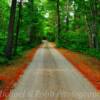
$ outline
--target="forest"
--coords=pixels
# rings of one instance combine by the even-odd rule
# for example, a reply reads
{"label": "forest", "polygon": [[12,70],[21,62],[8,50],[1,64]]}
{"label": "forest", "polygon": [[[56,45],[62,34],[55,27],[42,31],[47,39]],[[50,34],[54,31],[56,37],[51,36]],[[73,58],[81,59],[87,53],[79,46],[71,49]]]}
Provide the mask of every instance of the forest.
{"label": "forest", "polygon": [[0,100],[100,100],[100,0],[0,0]]}
{"label": "forest", "polygon": [[87,55],[95,57],[99,59],[100,59],[100,0],[0,0],[0,51],[0,63],[2,64],[7,62],[13,58],[13,59],[24,54],[24,50],[25,51],[33,47],[37,47],[41,42],[43,39],[47,39],[48,41],[55,42],[57,47],[62,47],[66,48],[75,52],[79,52]]}

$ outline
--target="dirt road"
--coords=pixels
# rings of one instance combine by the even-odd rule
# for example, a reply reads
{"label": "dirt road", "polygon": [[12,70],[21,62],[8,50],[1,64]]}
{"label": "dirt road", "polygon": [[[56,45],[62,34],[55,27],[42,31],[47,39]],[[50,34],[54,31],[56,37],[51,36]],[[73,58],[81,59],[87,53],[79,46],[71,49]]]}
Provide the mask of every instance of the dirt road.
{"label": "dirt road", "polygon": [[33,60],[27,69],[24,74],[20,79],[18,83],[17,83],[15,87],[11,92],[9,96],[8,100],[100,100],[100,96],[99,93],[97,93],[95,89],[88,81],[88,80],[83,77],[80,72],[77,71],[72,64],[65,59],[59,52],[52,47],[51,47],[49,43],[45,43],[41,48],[39,48]]}

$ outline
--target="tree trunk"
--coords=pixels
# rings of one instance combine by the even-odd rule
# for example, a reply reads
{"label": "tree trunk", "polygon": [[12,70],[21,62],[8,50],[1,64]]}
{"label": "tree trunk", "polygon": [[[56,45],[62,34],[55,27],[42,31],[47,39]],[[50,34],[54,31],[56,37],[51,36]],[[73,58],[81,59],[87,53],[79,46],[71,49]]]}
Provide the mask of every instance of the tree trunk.
{"label": "tree trunk", "polygon": [[[29,39],[28,43],[31,44],[33,41],[33,23],[32,25],[33,21],[33,17],[30,17],[31,20],[30,25],[31,23],[30,28],[29,35]],[[34,11],[33,7],[34,1],[33,0],[29,0],[30,6],[30,15],[33,15],[33,11]]]}
{"label": "tree trunk", "polygon": [[57,0],[57,34],[56,38],[58,42],[59,40],[61,30],[60,17],[60,2],[61,1]]}
{"label": "tree trunk", "polygon": [[69,0],[67,0],[66,5],[66,9],[65,9],[67,13],[66,14],[67,18],[66,16],[66,32],[70,31],[69,30]]}
{"label": "tree trunk", "polygon": [[22,0],[20,0],[18,7],[19,5],[19,14],[17,23],[16,30],[15,43],[15,44],[14,48],[15,46],[14,50],[14,54],[16,54],[16,52],[18,44],[18,39],[20,26],[21,16],[22,18],[21,14],[22,8]]}
{"label": "tree trunk", "polygon": [[33,25],[30,26],[29,37],[29,44],[32,44],[34,36],[33,35]]}
{"label": "tree trunk", "polygon": [[[97,26],[97,4],[96,0],[93,0],[89,3],[91,3],[90,6],[91,10],[90,8],[91,12],[91,16],[87,16],[90,17],[91,17],[92,20],[91,20],[87,22],[91,24],[87,25],[89,26],[90,34],[89,33],[90,42],[90,46],[91,48],[95,48],[98,49],[99,48],[98,45],[99,47],[98,43],[98,39]],[[92,7],[91,8],[91,6],[92,6]]]}
{"label": "tree trunk", "polygon": [[12,0],[11,8],[10,13],[9,25],[8,30],[7,43],[6,52],[5,53],[6,57],[10,58],[13,54],[14,38],[14,26],[15,18],[16,10],[16,6],[17,0]]}

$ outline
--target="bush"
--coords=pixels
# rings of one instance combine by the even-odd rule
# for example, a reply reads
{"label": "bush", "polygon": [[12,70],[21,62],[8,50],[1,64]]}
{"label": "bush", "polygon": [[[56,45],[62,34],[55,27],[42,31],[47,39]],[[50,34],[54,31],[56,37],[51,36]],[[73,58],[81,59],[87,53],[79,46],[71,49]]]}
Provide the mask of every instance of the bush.
{"label": "bush", "polygon": [[89,48],[88,43],[88,37],[87,33],[73,32],[69,31],[71,32],[63,33],[61,33],[61,37],[58,42],[58,44],[57,42],[58,47],[63,47],[76,52],[80,52],[86,54],[97,58],[100,59],[100,52],[98,50]]}
{"label": "bush", "polygon": [[4,56],[0,56],[0,64],[3,64],[1,65],[8,63],[8,58],[7,60]]}

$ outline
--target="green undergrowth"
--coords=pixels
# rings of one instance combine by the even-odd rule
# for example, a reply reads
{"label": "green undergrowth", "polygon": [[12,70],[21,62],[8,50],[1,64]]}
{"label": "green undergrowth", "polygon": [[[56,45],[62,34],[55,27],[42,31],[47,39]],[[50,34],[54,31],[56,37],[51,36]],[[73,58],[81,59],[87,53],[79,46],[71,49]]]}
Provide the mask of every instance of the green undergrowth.
{"label": "green undergrowth", "polygon": [[96,50],[95,48],[89,48],[88,43],[88,37],[87,33],[83,33],[73,32],[69,32],[65,34],[62,33],[62,39],[61,37],[57,43],[57,47],[63,47],[70,50],[74,52],[79,52],[90,56],[95,57],[98,59],[100,59],[100,50]]}
{"label": "green undergrowth", "polygon": [[33,43],[29,45],[30,44],[23,44],[23,47],[22,45],[18,46],[16,54],[15,54],[9,59],[4,56],[4,52],[3,49],[0,55],[0,65],[10,64],[11,62],[16,60],[19,59],[19,58],[24,56],[27,51],[33,48],[35,48],[41,43],[39,42],[33,42]]}

